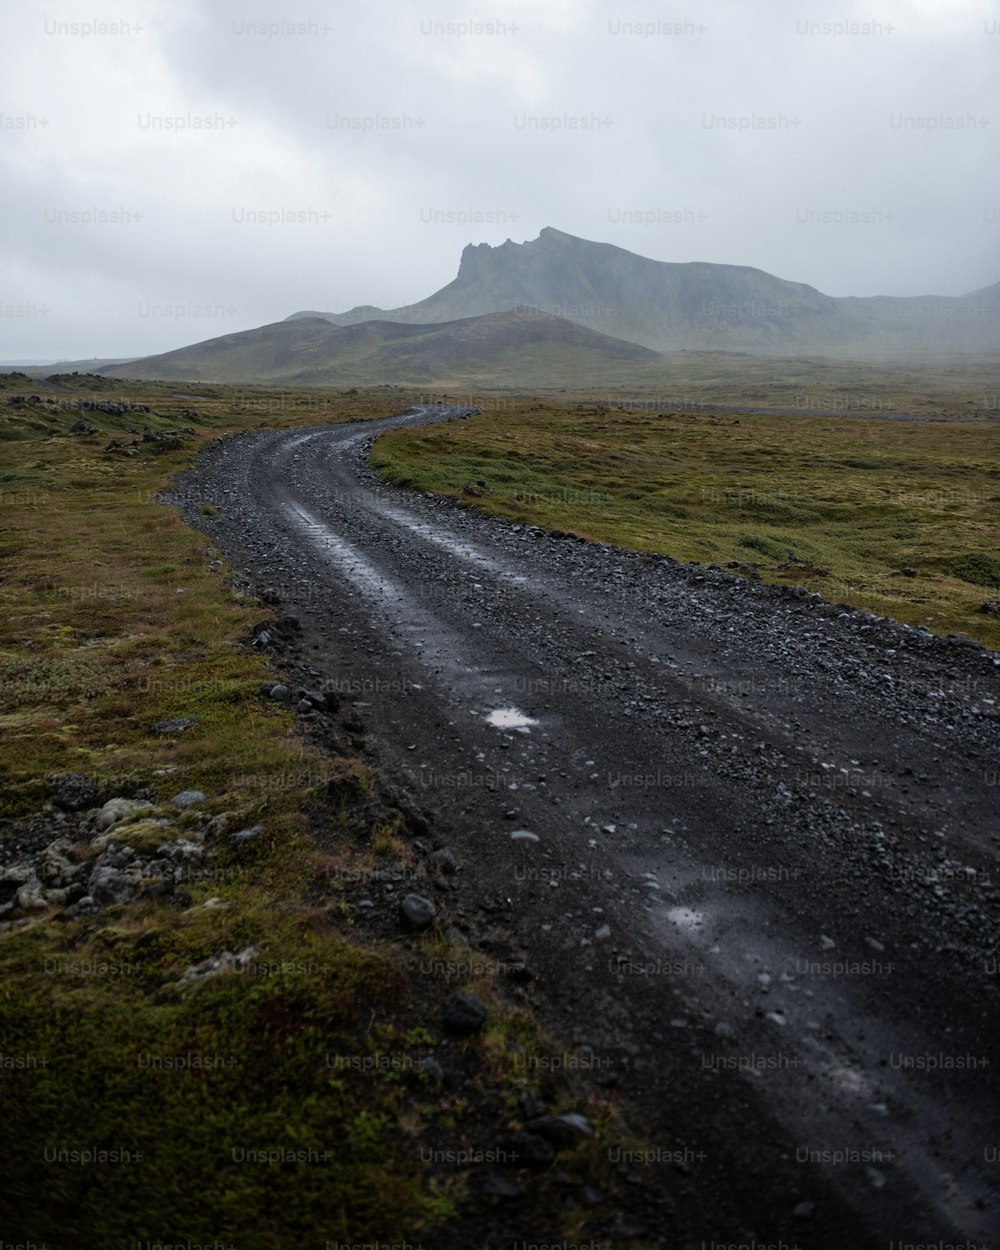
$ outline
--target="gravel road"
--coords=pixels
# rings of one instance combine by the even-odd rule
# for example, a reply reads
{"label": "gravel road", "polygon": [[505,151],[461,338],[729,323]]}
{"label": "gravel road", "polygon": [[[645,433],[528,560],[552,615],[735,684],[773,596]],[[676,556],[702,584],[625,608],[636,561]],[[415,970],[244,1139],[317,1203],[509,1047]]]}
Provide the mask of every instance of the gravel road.
{"label": "gravel road", "polygon": [[[769,587],[723,571],[629,552],[473,514],[446,500],[381,484],[366,464],[373,438],[384,429],[461,418],[461,410],[428,405],[380,422],[239,435],[216,443],[182,479],[177,497],[189,517],[266,596],[303,625],[293,662],[309,680],[339,691],[382,768],[432,817],[432,829],[463,865],[450,903],[452,919],[497,960],[527,959],[541,990],[542,1019],[590,1055],[593,1081],[618,1090],[652,1145],[640,1168],[673,1226],[709,1245],[832,1247],[967,1241],[988,1245],[1000,1226],[998,928],[1000,657],[961,639],[942,639],[793,589]],[[208,500],[220,515],[199,515]]]}

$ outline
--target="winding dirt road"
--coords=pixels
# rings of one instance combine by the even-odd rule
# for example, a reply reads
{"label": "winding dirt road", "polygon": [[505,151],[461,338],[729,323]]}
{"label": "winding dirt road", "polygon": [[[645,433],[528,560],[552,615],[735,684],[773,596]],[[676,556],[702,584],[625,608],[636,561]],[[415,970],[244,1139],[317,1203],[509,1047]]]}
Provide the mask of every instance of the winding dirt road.
{"label": "winding dirt road", "polygon": [[[708,1246],[878,1247],[944,1241],[994,1245],[1000,1223],[1000,1004],[998,1000],[1000,659],[975,645],[941,639],[796,591],[473,515],[445,500],[387,487],[366,466],[371,441],[382,429],[460,418],[461,410],[427,406],[379,422],[241,435],[216,444],[182,480],[179,501],[228,558],[302,623],[299,667],[352,702],[384,767],[433,818],[433,829],[461,862],[451,916],[497,960],[526,959],[542,990],[544,1019],[590,1056],[594,1081],[619,1087],[655,1148],[639,1170],[665,1199],[671,1227]],[[221,509],[211,521],[198,515],[205,499]]]}

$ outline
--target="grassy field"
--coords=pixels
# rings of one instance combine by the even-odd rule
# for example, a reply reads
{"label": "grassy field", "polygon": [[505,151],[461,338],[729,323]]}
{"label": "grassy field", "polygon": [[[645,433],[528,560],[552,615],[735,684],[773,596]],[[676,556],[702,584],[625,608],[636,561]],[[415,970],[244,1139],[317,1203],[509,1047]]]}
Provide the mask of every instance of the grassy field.
{"label": "grassy field", "polygon": [[[688,351],[671,353],[645,361],[612,360],[600,354],[543,343],[480,359],[475,353],[450,357],[443,363],[378,359],[355,371],[345,366],[331,378],[318,366],[314,376],[299,378],[299,386],[365,387],[388,396],[412,396],[445,390],[456,399],[475,397],[501,410],[517,395],[558,400],[604,400],[610,403],[642,402],[660,409],[694,403],[792,408],[814,411],[882,412],[899,411],[922,415],[975,418],[1000,416],[1000,352],[970,356],[921,354],[905,360],[870,362],[812,357],[757,357],[735,352]],[[214,385],[189,382],[141,383],[146,392],[167,396],[179,390],[215,391]],[[262,368],[260,346],[250,342],[240,357],[249,371]],[[137,384],[102,378],[106,388],[125,395]],[[30,369],[24,372],[39,377],[52,370]],[[22,390],[34,384],[30,381],[18,383]],[[391,373],[392,386],[383,385]],[[311,392],[299,390],[302,399]]]}
{"label": "grassy field", "polygon": [[980,610],[985,601],[1000,598],[1000,423],[914,422],[820,416],[709,415],[667,408],[615,408],[603,402],[508,401],[492,405],[487,397],[482,414],[440,430],[393,431],[379,438],[372,458],[388,481],[446,494],[491,513],[645,551],[661,551],[688,562],[753,565],[763,580],[807,586],[825,596],[942,633],[959,632],[995,647],[1000,646],[1000,621]]}
{"label": "grassy field", "polygon": [[426,399],[439,398],[443,389],[452,402],[467,402],[497,413],[516,411],[519,402],[600,402],[648,411],[681,411],[696,404],[799,409],[819,415],[830,412],[871,413],[899,412],[939,419],[998,419],[1000,415],[1000,351],[991,356],[965,357],[946,356],[874,363],[813,358],[766,358],[739,354],[690,351],[666,355],[654,363],[618,366],[609,377],[606,366],[580,369],[567,384],[545,388],[519,386],[515,375],[501,380],[485,375],[471,381],[415,382]]}
{"label": "grassy field", "polygon": [[[380,396],[202,390],[196,400],[158,387],[104,387],[80,378],[51,405],[0,406],[4,435],[0,477],[0,817],[45,817],[49,776],[74,771],[97,779],[100,799],[151,790],[152,809],[115,835],[126,844],[145,848],[203,832],[210,816],[229,831],[263,823],[261,843],[236,853],[212,841],[207,879],[189,886],[189,906],[154,897],[75,918],[44,910],[25,925],[0,931],[0,1115],[2,1119],[0,1229],[53,1250],[189,1240],[268,1250],[324,1241],[453,1244],[472,1173],[421,1161],[417,1146],[462,1149],[511,1122],[518,1095],[540,1086],[515,1057],[565,1050],[536,1029],[530,1008],[496,992],[492,977],[441,971],[469,957],[436,933],[379,943],[359,937],[349,882],[412,866],[405,832],[378,799],[378,779],[363,761],[306,750],[289,711],[259,695],[267,662],[237,643],[267,610],[241,594],[211,544],[155,496],[222,429],[369,418],[401,407]],[[441,1004],[455,987],[479,992],[491,1007],[485,1032],[449,1051],[464,1073],[462,1089],[443,1091],[416,1065],[439,1046]],[[560,1167],[581,1183],[610,1184],[604,1143],[617,1132],[611,1110],[567,1081],[554,1092],[560,1109],[584,1110],[599,1135],[560,1156]],[[85,414],[102,432],[86,438],[66,434],[77,413],[60,405],[82,395],[149,403],[148,415]],[[128,425],[195,430],[177,446],[146,443],[131,457],[103,452],[111,433]],[[596,1215],[548,1196],[544,1177],[528,1180],[527,1210],[557,1210],[564,1235],[580,1241]],[[255,948],[250,971],[186,981],[183,970],[215,955]],[[199,723],[180,738],[152,736],[156,721],[194,715]],[[204,790],[206,803],[181,813],[168,800],[184,788]],[[393,1066],[339,1067],[339,1055],[358,1065],[388,1054]],[[110,1152],[87,1164],[62,1152]]]}
{"label": "grassy field", "polygon": [[[18,821],[45,815],[51,776],[72,771],[96,778],[101,798],[150,791],[153,808],[117,835],[137,848],[198,833],[210,817],[235,830],[262,822],[266,835],[251,850],[232,855],[219,838],[187,908],[156,897],[69,920],[44,911],[23,927],[0,931],[0,1107],[5,1129],[0,1150],[0,1228],[61,1247],[222,1238],[249,1250],[280,1248],[304,1238],[440,1244],[458,1235],[471,1174],[422,1163],[417,1146],[465,1147],[514,1122],[517,1095],[540,1086],[513,1063],[512,1039],[530,1055],[567,1049],[536,1029],[529,997],[515,1002],[488,978],[419,971],[463,958],[439,935],[379,942],[360,939],[348,881],[413,866],[405,832],[378,799],[379,779],[363,760],[307,750],[288,710],[259,696],[267,662],[238,643],[268,610],[240,590],[210,542],[156,497],[205,445],[223,431],[365,419],[401,409],[411,397],[392,387],[365,394],[114,382],[72,375],[52,383],[0,376],[0,817]],[[485,396],[483,415],[442,428],[395,432],[379,440],[375,457],[390,480],[453,494],[461,502],[518,519],[696,561],[756,565],[762,578],[808,585],[828,597],[1000,645],[1000,623],[977,608],[1000,593],[998,426],[701,414],[659,406],[647,393],[640,407],[617,409],[605,401]],[[442,998],[460,986],[482,994],[491,1009],[485,1033],[461,1046],[464,1088],[444,1092],[415,1066],[437,1050]],[[622,1130],[610,1107],[567,1081],[546,1091],[558,1109],[585,1110],[600,1133],[559,1158],[560,1172],[615,1192],[600,1155]],[[528,1182],[524,1213],[559,1210],[563,1236],[580,1242],[600,1217],[554,1196],[544,1175]],[[183,970],[216,954],[254,947],[262,972],[184,981]],[[934,417],[973,410],[983,378],[945,380],[923,411]],[[131,1160],[97,1167],[49,1160],[47,1151],[127,1151]],[[140,443],[132,456],[104,452],[109,439],[189,429],[178,441]],[[735,371],[698,381],[700,399],[729,403],[739,388]],[[398,1067],[346,1072],[330,1065],[330,1055],[369,1059],[396,1055]],[[215,1062],[192,1071],[151,1068],[149,1058],[196,1055]],[[811,386],[815,409],[845,401],[837,376]],[[187,715],[199,722],[181,738],[152,736],[152,724]],[[911,375],[886,382],[879,403],[905,408]],[[209,796],[193,813],[174,810],[169,796],[194,787]],[[248,1163],[275,1150],[305,1151],[306,1162]],[[81,409],[77,402],[146,404],[148,412]],[[67,433],[79,417],[99,428],[94,436]]]}

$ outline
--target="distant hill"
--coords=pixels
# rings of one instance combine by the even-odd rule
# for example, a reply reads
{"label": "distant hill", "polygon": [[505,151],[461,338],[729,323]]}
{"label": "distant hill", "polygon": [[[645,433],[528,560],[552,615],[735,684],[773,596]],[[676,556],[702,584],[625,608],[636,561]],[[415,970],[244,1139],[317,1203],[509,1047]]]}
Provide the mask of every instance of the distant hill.
{"label": "distant hill", "polygon": [[659,364],[659,355],[646,347],[611,337],[536,309],[524,308],[426,325],[374,319],[343,327],[321,317],[301,317],[205,341],[185,348],[99,369],[103,376],[200,382],[274,382],[317,385],[412,384],[421,385],[490,382],[523,385],[568,385],[584,377],[600,380],[620,374],[624,365]]}
{"label": "distant hill", "polygon": [[1000,283],[960,297],[830,297],[805,284],[787,281],[755,268],[699,262],[675,263],[651,260],[609,244],[586,241],[547,226],[536,239],[522,244],[470,245],[464,249],[456,279],[417,304],[388,311],[365,305],[341,314],[297,312],[288,320],[321,318],[334,325],[349,326],[378,320],[413,325],[452,321],[530,306],[611,336],[664,352],[683,350],[739,351],[769,355],[841,355],[874,358],[926,352],[982,351],[1000,347]]}
{"label": "distant hill", "polygon": [[59,360],[47,362],[40,361],[12,362],[0,363],[0,376],[16,368],[23,372],[25,376],[34,379],[41,379],[56,371],[66,374],[75,372],[84,373],[103,367],[123,363],[132,358],[118,356],[72,361]]}

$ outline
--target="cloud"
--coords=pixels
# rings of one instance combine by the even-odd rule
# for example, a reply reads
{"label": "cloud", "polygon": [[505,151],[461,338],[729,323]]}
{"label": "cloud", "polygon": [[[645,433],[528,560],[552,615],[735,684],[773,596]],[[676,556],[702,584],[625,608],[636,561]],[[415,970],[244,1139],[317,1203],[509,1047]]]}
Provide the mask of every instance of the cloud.
{"label": "cloud", "polygon": [[303,307],[339,311],[362,302],[391,307],[420,299],[453,278],[465,243],[532,239],[545,224],[661,259],[748,264],[835,294],[958,294],[1000,279],[1000,117],[993,83],[1000,33],[991,5],[972,0],[741,5],[729,0],[667,10],[649,0],[563,0],[541,7],[523,0],[376,1],[331,12],[324,6],[280,7],[271,0],[137,0],[64,2],[39,10],[10,5],[0,20],[0,172],[5,190],[0,222],[4,309],[47,304],[45,317],[10,314],[0,319],[0,358],[141,354],[279,319]]}

